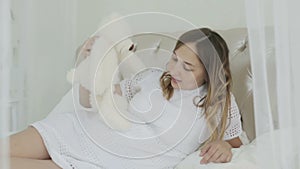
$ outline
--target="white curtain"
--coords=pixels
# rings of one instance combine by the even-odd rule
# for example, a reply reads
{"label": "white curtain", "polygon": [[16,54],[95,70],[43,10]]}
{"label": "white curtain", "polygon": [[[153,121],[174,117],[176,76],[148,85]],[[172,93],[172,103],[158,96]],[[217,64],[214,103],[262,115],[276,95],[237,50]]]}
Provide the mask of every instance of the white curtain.
{"label": "white curtain", "polygon": [[2,169],[8,168],[9,164],[7,156],[9,150],[8,149],[8,144],[9,144],[7,139],[3,139],[8,135],[8,129],[9,125],[8,118],[8,101],[9,91],[10,75],[9,77],[10,71],[10,54],[11,56],[10,47],[11,38],[10,29],[10,1],[8,0],[0,0],[0,56],[0,169],[4,168]]}
{"label": "white curtain", "polygon": [[300,77],[298,72],[300,72],[299,59],[298,49],[300,49],[300,24],[299,20],[300,12],[300,1],[296,0],[270,0],[266,1],[256,0],[246,0],[246,15],[249,37],[251,61],[251,66],[253,74],[254,107],[255,111],[255,120],[257,139],[256,138],[258,166],[264,169],[300,169],[300,147],[299,130],[300,116],[299,99],[296,97],[299,96]]}
{"label": "white curtain", "polygon": [[[16,0],[0,0],[0,169],[9,169],[8,146],[8,135],[26,128],[29,123],[45,117],[69,87],[69,85],[65,79],[65,73],[73,66],[75,51],[77,45],[77,0],[68,0],[64,1],[58,0],[47,1],[31,0],[22,1]],[[49,85],[52,89],[49,93]]]}

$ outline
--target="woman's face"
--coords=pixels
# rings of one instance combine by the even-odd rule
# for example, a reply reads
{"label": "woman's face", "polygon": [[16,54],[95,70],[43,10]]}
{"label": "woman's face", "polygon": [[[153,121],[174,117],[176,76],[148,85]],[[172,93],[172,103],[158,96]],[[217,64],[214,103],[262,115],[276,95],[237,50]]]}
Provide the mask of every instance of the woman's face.
{"label": "woman's face", "polygon": [[191,45],[185,46],[187,45],[183,45],[179,47],[179,48],[175,50],[170,59],[167,66],[167,71],[169,71],[171,76],[172,76],[171,84],[174,89],[190,90],[195,89],[202,85],[205,81],[206,77],[206,73],[204,65],[201,63],[198,57],[188,46],[192,46]]}

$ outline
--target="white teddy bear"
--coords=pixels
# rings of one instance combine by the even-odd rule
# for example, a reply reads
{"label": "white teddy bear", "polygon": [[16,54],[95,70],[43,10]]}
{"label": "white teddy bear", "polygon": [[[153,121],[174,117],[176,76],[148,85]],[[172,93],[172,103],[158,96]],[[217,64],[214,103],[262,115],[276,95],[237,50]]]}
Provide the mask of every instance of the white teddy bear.
{"label": "white teddy bear", "polygon": [[[125,117],[127,113],[127,108],[128,102],[126,98],[113,93],[114,88],[114,83],[125,77],[132,75],[145,67],[143,63],[138,58],[134,53],[133,46],[133,42],[128,37],[132,36],[129,26],[125,21],[119,18],[117,14],[113,14],[108,19],[109,23],[100,28],[93,36],[99,36],[95,40],[90,55],[75,68],[68,72],[67,78],[70,83],[78,83],[85,88],[90,91],[90,103],[93,109],[99,112],[104,122],[111,128],[119,130],[125,130],[129,128],[131,124]],[[121,62],[129,58],[123,66],[118,66]]]}

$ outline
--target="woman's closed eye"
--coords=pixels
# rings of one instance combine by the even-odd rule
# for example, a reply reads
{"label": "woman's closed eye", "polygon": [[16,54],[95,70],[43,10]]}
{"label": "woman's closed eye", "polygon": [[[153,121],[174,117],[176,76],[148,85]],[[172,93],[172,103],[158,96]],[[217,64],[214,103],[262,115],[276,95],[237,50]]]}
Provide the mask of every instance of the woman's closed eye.
{"label": "woman's closed eye", "polygon": [[178,60],[176,55],[174,53],[171,58],[172,58],[173,61],[177,62]]}
{"label": "woman's closed eye", "polygon": [[[182,64],[184,70],[187,71],[192,71],[194,70],[190,68],[189,69],[190,65],[187,65],[184,61]],[[177,54],[172,54],[172,55],[171,59],[175,62],[179,61],[178,60],[177,56],[175,55]]]}
{"label": "woman's closed eye", "polygon": [[183,66],[184,70],[189,71],[193,71],[193,69],[189,68],[190,67],[185,64],[183,64]]}

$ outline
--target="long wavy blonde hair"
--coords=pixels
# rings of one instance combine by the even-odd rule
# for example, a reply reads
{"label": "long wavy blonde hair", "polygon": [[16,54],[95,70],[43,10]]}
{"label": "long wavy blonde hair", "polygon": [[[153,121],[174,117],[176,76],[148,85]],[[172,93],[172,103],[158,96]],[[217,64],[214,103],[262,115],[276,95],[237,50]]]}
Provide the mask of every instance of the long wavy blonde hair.
{"label": "long wavy blonde hair", "polygon": [[[217,33],[213,31],[208,28],[202,28],[189,31],[180,36],[175,46],[174,51],[183,45],[191,43],[195,44],[196,48],[195,52],[199,59],[205,67],[207,78],[206,82],[207,88],[207,93],[205,97],[196,102],[194,98],[194,105],[204,109],[204,113],[207,123],[209,129],[211,133],[210,138],[205,142],[208,143],[223,138],[226,129],[226,125],[228,117],[228,113],[231,103],[231,97],[230,92],[232,79],[229,64],[229,50],[227,45],[224,39]],[[160,83],[163,93],[164,97],[168,100],[172,97],[174,90],[171,84],[171,77],[169,72],[164,72],[160,78]]]}

